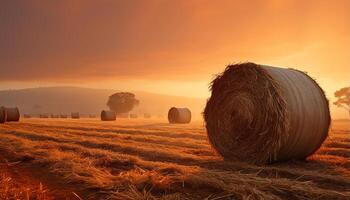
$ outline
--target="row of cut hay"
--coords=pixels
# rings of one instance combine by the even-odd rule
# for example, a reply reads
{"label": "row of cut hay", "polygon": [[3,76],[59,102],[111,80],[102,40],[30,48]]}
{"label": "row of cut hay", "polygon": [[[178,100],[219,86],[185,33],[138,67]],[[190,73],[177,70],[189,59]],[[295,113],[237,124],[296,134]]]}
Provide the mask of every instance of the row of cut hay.
{"label": "row of cut hay", "polygon": [[0,109],[0,123],[3,123],[13,121],[19,121],[20,117],[20,113],[18,108],[16,107],[5,107],[1,106]]}
{"label": "row of cut hay", "polygon": [[227,160],[237,160],[255,163],[267,163],[297,159],[304,159],[314,153],[321,145],[327,136],[330,123],[330,115],[328,102],[323,91],[313,79],[303,72],[297,70],[272,67],[259,65],[252,63],[229,65],[225,71],[214,79],[211,86],[212,93],[204,110],[204,116],[209,140],[213,147]]}

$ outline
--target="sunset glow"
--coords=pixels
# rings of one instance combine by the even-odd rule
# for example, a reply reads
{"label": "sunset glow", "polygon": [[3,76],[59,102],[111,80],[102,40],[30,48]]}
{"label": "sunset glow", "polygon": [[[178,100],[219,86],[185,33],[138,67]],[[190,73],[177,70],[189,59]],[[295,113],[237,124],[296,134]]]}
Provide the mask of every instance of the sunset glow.
{"label": "sunset glow", "polygon": [[[350,47],[350,15],[348,11],[350,2],[345,0],[331,1],[214,1],[161,1],[155,0],[146,2],[142,1],[65,1],[43,2],[37,1],[29,2],[9,1],[0,3],[0,71],[1,89],[7,89],[57,85],[71,85],[98,88],[106,88],[148,91],[157,93],[204,98],[209,96],[208,86],[214,75],[222,71],[227,64],[248,61],[275,66],[296,68],[307,72],[318,81],[325,90],[328,97],[332,99],[334,91],[349,84],[350,67],[348,62]],[[336,115],[343,116],[342,111],[335,109]]]}

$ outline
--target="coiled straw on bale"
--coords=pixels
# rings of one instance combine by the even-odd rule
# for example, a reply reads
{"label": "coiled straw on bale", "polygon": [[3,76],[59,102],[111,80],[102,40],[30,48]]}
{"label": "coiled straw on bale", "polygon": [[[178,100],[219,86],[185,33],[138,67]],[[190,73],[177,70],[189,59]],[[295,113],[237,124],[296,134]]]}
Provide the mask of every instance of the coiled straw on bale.
{"label": "coiled straw on bale", "polygon": [[229,65],[224,72],[216,77],[211,86],[212,95],[208,101],[204,112],[204,116],[209,140],[214,148],[226,159],[236,159],[253,163],[268,163],[293,159],[304,159],[316,151],[327,137],[330,123],[330,116],[328,102],[323,91],[314,80],[304,73],[297,70],[263,66],[252,63]]}
{"label": "coiled straw on bale", "polygon": [[16,107],[5,107],[6,115],[6,121],[17,121],[15,122],[19,121],[20,117],[20,113],[18,108]]}
{"label": "coiled straw on bale", "polygon": [[0,109],[0,123],[5,123],[7,121],[7,117],[5,107],[1,106]]}
{"label": "coiled straw on bale", "polygon": [[116,119],[116,113],[113,111],[109,111],[103,110],[101,113],[101,120],[104,121],[115,121]]}
{"label": "coiled straw on bale", "polygon": [[168,119],[169,123],[190,123],[191,119],[191,111],[187,108],[180,108],[172,107],[168,112]]}
{"label": "coiled straw on bale", "polygon": [[79,112],[72,112],[71,114],[71,118],[74,119],[79,119],[80,117],[80,116]]}

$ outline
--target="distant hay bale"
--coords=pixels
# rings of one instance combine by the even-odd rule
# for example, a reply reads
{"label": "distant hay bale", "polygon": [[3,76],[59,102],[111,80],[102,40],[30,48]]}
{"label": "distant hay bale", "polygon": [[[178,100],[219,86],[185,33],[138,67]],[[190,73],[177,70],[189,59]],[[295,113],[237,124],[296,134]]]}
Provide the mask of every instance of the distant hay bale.
{"label": "distant hay bale", "polygon": [[71,118],[74,119],[79,119],[80,117],[80,116],[79,112],[72,112],[71,114]]}
{"label": "distant hay bale", "polygon": [[102,110],[101,115],[101,120],[104,121],[115,121],[116,119],[116,113],[114,111],[106,110]]}
{"label": "distant hay bale", "polygon": [[190,123],[191,119],[191,111],[187,108],[180,108],[172,107],[168,112],[168,119],[169,123]]}
{"label": "distant hay bale", "polygon": [[6,111],[5,107],[1,106],[0,109],[0,123],[4,123],[7,121],[6,117],[7,119]]}
{"label": "distant hay bale", "polygon": [[213,147],[226,159],[232,159],[256,163],[268,163],[293,159],[304,159],[315,152],[321,145],[328,135],[330,120],[329,105],[324,93],[315,81],[306,74],[298,70],[278,68],[258,65],[251,63],[229,65],[224,72],[216,77],[211,86],[212,93],[204,110],[204,116],[209,140]]}
{"label": "distant hay bale", "polygon": [[24,113],[23,118],[31,118],[31,115],[29,114],[25,114]]}
{"label": "distant hay bale", "polygon": [[144,118],[148,119],[151,118],[151,114],[149,113],[144,113]]}
{"label": "distant hay bale", "polygon": [[20,117],[20,113],[18,107],[5,107],[6,115],[6,121],[15,121],[15,122],[19,121]]}
{"label": "distant hay bale", "polygon": [[49,115],[47,114],[41,114],[40,113],[39,118],[49,118]]}
{"label": "distant hay bale", "polygon": [[60,118],[64,118],[64,119],[69,117],[66,115],[68,114],[60,114]]}
{"label": "distant hay bale", "polygon": [[136,114],[130,114],[130,118],[138,118],[138,115]]}
{"label": "distant hay bale", "polygon": [[51,114],[51,118],[59,118],[60,116],[56,114]]}

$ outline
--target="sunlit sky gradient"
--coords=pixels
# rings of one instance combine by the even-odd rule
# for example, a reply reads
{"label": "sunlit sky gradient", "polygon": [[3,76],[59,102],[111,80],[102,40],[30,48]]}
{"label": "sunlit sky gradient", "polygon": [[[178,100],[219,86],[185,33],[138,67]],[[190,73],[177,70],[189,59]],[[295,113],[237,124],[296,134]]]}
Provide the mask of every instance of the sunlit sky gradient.
{"label": "sunlit sky gradient", "polygon": [[[345,0],[329,1],[321,0],[313,1],[263,0],[259,1],[207,0],[180,0],[172,1],[162,0],[144,1],[140,0],[118,1],[110,0],[88,1],[20,1],[0,1],[0,89],[24,88],[41,86],[72,85],[99,88],[111,88],[129,90],[140,90],[182,96],[209,97],[208,85],[214,74],[221,72],[227,64],[249,61],[267,65],[296,68],[307,72],[318,81],[332,101],[334,90],[350,85],[350,1]],[[337,115],[342,116],[345,112],[336,110]]]}

